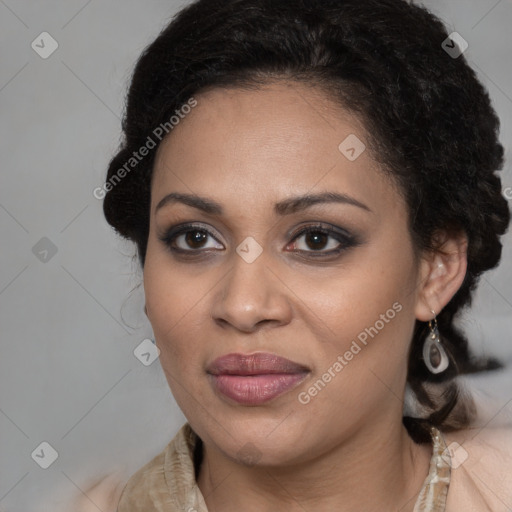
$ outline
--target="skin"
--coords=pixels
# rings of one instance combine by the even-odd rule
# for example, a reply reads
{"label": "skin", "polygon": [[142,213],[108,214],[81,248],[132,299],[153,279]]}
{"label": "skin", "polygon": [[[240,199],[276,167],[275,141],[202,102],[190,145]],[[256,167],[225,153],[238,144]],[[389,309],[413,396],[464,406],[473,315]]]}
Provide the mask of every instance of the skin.
{"label": "skin", "polygon": [[[440,235],[443,251],[418,254],[414,249],[407,227],[408,210],[399,190],[381,170],[367,148],[355,161],[349,161],[337,147],[351,133],[366,142],[366,132],[361,122],[315,88],[282,80],[253,90],[214,89],[195,95],[198,104],[160,145],[154,167],[149,238],[144,273],[147,313],[153,328],[163,370],[175,398],[192,427],[204,441],[204,456],[198,482],[210,511],[308,511],[411,510],[428,471],[432,447],[413,443],[401,422],[407,369],[407,354],[416,318],[425,321],[441,310],[461,285],[466,269],[466,238]],[[246,406],[231,402],[213,390],[205,369],[217,356],[232,353],[272,352],[310,368],[308,376],[299,386],[260,406]],[[321,391],[303,406],[298,399],[298,393],[306,391],[347,351],[360,332],[371,326],[397,302],[403,307]],[[345,194],[368,206],[369,210],[349,204],[322,203],[288,215],[276,215],[273,204],[293,196],[326,191]],[[292,240],[301,227],[319,222],[331,224],[354,235],[359,242],[336,256],[318,257],[312,256],[340,246],[332,236],[317,245],[306,234]],[[158,238],[170,228],[184,222],[199,222],[212,233],[202,245],[187,244],[184,235],[174,242],[179,247],[202,253],[197,257],[175,254]],[[158,203],[171,191],[209,197],[222,205],[222,215],[209,214],[176,201],[156,210]],[[264,249],[251,264],[238,255],[235,248],[249,235]],[[248,450],[257,455],[257,464],[245,464],[240,455]]]}

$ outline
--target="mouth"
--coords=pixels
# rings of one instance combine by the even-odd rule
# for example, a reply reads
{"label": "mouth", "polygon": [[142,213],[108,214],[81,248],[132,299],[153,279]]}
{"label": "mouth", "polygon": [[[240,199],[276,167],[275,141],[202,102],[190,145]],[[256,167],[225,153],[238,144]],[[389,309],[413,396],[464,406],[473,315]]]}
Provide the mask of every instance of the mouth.
{"label": "mouth", "polygon": [[241,405],[260,405],[269,401],[296,387],[306,378],[310,371],[307,367],[274,354],[266,353],[244,354],[231,353],[219,358],[208,366],[207,371],[211,385],[217,393]]}

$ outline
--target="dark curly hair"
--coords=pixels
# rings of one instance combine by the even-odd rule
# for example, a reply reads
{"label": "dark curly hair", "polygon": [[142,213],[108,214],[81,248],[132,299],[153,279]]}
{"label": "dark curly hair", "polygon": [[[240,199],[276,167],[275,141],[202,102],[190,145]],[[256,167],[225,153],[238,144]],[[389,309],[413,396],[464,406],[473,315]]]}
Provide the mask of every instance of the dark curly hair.
{"label": "dark curly hair", "polygon": [[468,238],[468,269],[461,287],[437,318],[441,338],[452,362],[444,373],[433,375],[426,368],[421,355],[427,324],[417,321],[410,349],[408,382],[426,413],[420,418],[404,417],[404,423],[417,443],[429,440],[428,425],[432,424],[446,431],[469,426],[474,412],[471,399],[464,400],[454,379],[458,375],[500,367],[496,360],[477,360],[470,354],[467,339],[455,323],[455,314],[471,303],[471,295],[482,272],[497,266],[501,256],[500,236],[506,232],[510,218],[509,206],[501,193],[501,182],[496,173],[503,165],[503,148],[498,139],[499,121],[487,93],[462,55],[454,59],[441,45],[449,36],[441,21],[425,8],[399,0],[197,0],[182,10],[144,51],[134,69],[122,125],[125,140],[109,165],[104,210],[105,217],[120,235],[136,242],[140,264],[144,266],[149,228],[150,186],[156,148],[119,180],[119,171],[160,124],[166,123],[189,99],[206,88],[225,87],[253,88],[277,80],[295,81],[318,87],[360,118],[368,132],[370,150],[385,172],[393,176],[408,205],[410,233],[416,250],[436,249],[436,235],[443,231],[465,233]]}

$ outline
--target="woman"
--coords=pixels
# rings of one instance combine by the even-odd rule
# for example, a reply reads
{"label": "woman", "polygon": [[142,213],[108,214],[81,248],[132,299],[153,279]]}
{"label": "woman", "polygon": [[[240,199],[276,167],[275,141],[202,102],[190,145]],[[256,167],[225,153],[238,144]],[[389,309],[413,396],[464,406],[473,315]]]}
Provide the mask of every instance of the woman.
{"label": "woman", "polygon": [[375,510],[425,511],[502,510],[512,506],[511,431],[470,428],[474,412],[473,401],[458,390],[456,376],[497,367],[494,361],[477,361],[471,356],[465,335],[455,324],[455,315],[468,304],[481,272],[497,266],[510,216],[496,171],[503,166],[503,149],[498,140],[498,121],[487,94],[463,58],[464,41],[425,9],[399,0],[199,0],[185,8],[144,52],[135,69],[128,96],[123,145],[109,166],[103,212],[117,232],[136,243],[143,271],[146,306],[167,381],[188,422],[165,449],[130,478],[119,499],[118,512],[150,511]]}

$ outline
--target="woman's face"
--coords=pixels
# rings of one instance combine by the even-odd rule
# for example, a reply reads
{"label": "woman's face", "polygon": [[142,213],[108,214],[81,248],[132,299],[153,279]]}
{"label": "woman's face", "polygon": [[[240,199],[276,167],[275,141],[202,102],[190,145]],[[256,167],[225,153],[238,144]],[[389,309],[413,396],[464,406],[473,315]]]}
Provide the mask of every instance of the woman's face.
{"label": "woman's face", "polygon": [[[234,460],[276,465],[304,462],[322,454],[352,436],[372,435],[401,420],[409,343],[413,332],[421,273],[407,227],[407,208],[400,194],[363,147],[368,137],[359,122],[317,90],[298,84],[279,83],[254,90],[211,90],[197,96],[197,105],[174,129],[158,150],[152,185],[150,230],[144,272],[146,303],[162,365],[172,392],[192,427],[209,447]],[[174,199],[168,194],[183,194],[188,200]],[[319,201],[297,199],[319,195]]]}

